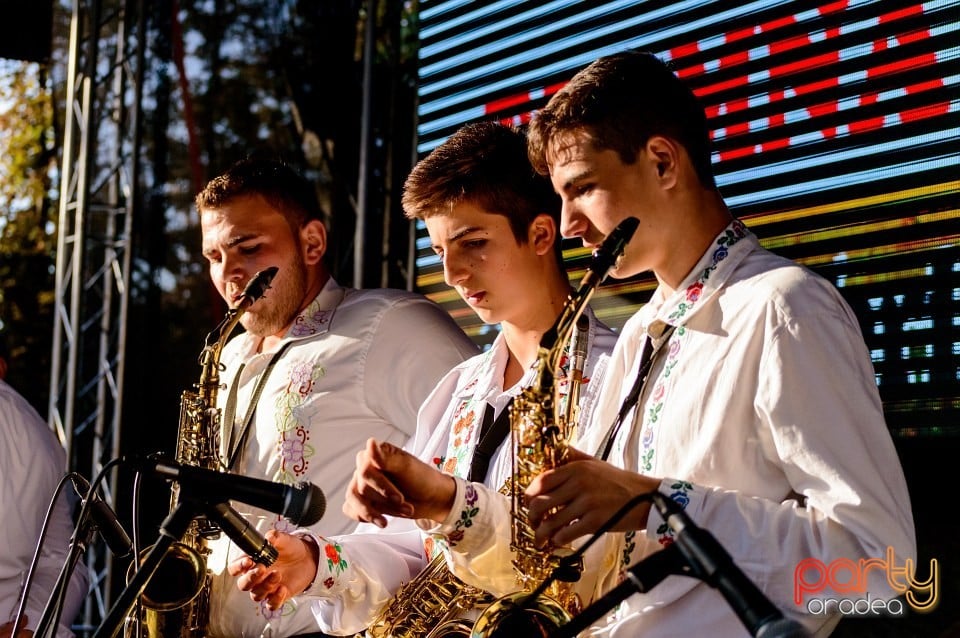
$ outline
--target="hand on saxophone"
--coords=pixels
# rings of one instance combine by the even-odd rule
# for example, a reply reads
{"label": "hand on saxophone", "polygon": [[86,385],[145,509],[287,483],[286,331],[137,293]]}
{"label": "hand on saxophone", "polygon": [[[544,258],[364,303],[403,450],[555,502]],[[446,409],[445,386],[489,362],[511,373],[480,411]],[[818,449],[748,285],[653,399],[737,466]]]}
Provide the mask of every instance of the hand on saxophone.
{"label": "hand on saxophone", "polygon": [[[551,539],[556,545],[565,545],[582,536],[593,534],[629,500],[640,493],[652,491],[659,487],[660,481],[640,474],[620,469],[572,447],[568,449],[567,462],[554,469],[543,472],[532,481],[525,492],[530,524],[535,531],[536,542],[542,544]],[[642,503],[633,508],[611,531],[641,530],[645,528],[650,507],[648,503]]]}
{"label": "hand on saxophone", "polygon": [[269,530],[264,536],[277,550],[278,556],[275,562],[269,567],[254,562],[250,557],[246,556],[231,561],[228,566],[228,572],[237,579],[237,587],[242,591],[249,592],[252,599],[257,602],[265,600],[271,609],[279,609],[285,601],[307,589],[316,577],[319,555],[319,550],[314,542],[308,537]]}
{"label": "hand on saxophone", "polygon": [[382,528],[387,525],[386,516],[442,521],[446,518],[453,504],[456,492],[455,480],[395,445],[370,438],[364,450],[357,454],[355,471],[347,490],[343,511],[350,518],[363,522],[370,522]]}

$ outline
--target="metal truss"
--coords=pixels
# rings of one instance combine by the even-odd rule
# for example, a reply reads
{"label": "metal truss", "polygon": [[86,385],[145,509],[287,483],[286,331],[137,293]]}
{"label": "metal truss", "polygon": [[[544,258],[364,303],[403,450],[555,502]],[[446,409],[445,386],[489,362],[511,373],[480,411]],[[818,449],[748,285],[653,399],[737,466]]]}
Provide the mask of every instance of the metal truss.
{"label": "metal truss", "polygon": [[[48,420],[66,448],[70,469],[94,480],[107,460],[118,454],[123,387],[131,260],[131,233],[139,172],[140,102],[146,41],[143,0],[72,0],[59,208],[59,229],[55,281],[55,311]],[[112,561],[105,545],[99,540],[89,545],[85,559],[92,591],[84,607],[82,626],[75,628],[79,636],[98,626],[110,604]],[[115,477],[103,481],[103,500],[114,506]]]}

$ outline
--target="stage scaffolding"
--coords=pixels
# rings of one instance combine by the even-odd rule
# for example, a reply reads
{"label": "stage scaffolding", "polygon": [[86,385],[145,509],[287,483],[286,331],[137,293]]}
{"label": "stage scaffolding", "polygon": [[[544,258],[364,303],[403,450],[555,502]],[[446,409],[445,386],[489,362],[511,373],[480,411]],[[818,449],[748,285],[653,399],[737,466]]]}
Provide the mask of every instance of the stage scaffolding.
{"label": "stage scaffolding", "polygon": [[[107,461],[118,453],[123,387],[131,260],[131,227],[136,208],[139,165],[140,101],[146,40],[143,0],[72,0],[60,182],[59,225],[55,281],[55,309],[48,419],[67,451],[68,467],[93,481]],[[99,539],[88,547],[85,559],[93,595],[87,596],[79,636],[97,627],[110,606],[112,562],[105,545]],[[104,500],[112,506],[116,492],[115,477],[106,477],[103,486]]]}

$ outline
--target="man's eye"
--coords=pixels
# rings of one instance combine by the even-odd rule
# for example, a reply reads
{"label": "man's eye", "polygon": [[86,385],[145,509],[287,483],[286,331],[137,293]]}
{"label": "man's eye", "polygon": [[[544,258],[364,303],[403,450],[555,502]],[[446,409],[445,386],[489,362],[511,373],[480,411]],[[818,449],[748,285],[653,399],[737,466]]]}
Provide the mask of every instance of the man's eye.
{"label": "man's eye", "polygon": [[260,245],[254,245],[252,246],[245,246],[239,247],[239,252],[244,255],[251,255],[255,253],[260,249]]}
{"label": "man's eye", "polygon": [[487,239],[474,239],[463,242],[465,247],[477,249],[483,246],[487,243]]}

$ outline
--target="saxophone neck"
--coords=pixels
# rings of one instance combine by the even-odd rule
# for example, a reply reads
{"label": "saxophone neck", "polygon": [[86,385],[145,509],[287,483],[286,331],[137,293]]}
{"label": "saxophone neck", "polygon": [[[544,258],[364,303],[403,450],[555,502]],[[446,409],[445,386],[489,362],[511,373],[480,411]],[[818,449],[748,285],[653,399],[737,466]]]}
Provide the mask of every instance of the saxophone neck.
{"label": "saxophone neck", "polygon": [[247,284],[241,296],[236,308],[228,310],[218,326],[208,334],[205,345],[199,357],[199,363],[201,367],[201,375],[197,387],[200,397],[212,405],[220,384],[220,358],[227,341],[248,308],[263,296],[278,271],[278,267],[270,267],[255,274]]}

